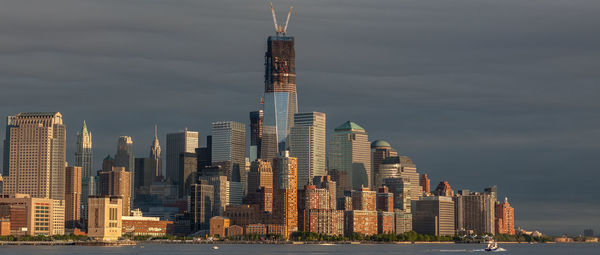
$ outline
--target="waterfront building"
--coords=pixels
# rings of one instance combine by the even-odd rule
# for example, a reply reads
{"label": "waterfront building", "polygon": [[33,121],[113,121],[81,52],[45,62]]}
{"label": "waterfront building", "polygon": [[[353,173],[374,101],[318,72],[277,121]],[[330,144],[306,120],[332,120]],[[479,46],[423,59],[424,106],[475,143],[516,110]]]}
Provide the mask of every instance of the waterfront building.
{"label": "waterfront building", "polygon": [[312,112],[310,113],[296,113],[294,116],[294,125],[291,129],[289,137],[289,144],[290,156],[298,158],[298,177],[299,189],[302,189],[313,177],[326,175],[326,114],[318,112]]}
{"label": "waterfront building", "polygon": [[179,155],[178,172],[178,176],[176,184],[178,188],[178,197],[181,199],[185,199],[189,196],[190,186],[197,181],[197,173],[198,155],[195,153],[184,152]]}
{"label": "waterfront building", "polygon": [[82,167],[76,166],[72,166],[70,167],[66,167],[65,179],[65,227],[68,229],[74,229],[78,227],[81,219],[81,211],[82,178]]}
{"label": "waterfront building", "polygon": [[419,181],[419,174],[417,170],[416,166],[410,158],[406,156],[392,156],[385,159],[380,166],[380,173],[377,179],[381,178],[382,181],[387,178],[402,178],[406,179],[411,183],[410,188],[410,195],[411,199],[415,200],[422,195],[422,190],[420,185],[418,185]]}
{"label": "waterfront building", "polygon": [[273,187],[273,175],[272,162],[267,160],[257,159],[251,163],[250,171],[248,174],[248,193],[251,194],[255,193],[259,191],[261,187]]}
{"label": "waterfront building", "polygon": [[418,200],[414,201],[414,207],[412,208],[413,218],[413,230],[419,234],[423,234],[439,236],[453,236],[455,233],[455,229],[454,202],[451,197],[441,196],[432,196],[430,197],[422,197]]}
{"label": "waterfront building", "polygon": [[455,230],[471,232],[477,234],[495,234],[495,202],[493,196],[487,193],[471,193],[467,191],[461,191],[457,196],[453,197],[455,204]]}
{"label": "waterfront building", "polygon": [[3,194],[11,195],[18,194],[28,194],[35,198],[48,198],[58,200],[64,200],[65,190],[66,140],[66,130],[62,116],[59,112],[33,112],[31,113],[19,113],[11,119],[9,145],[9,175],[4,177]]}
{"label": "waterfront building", "polygon": [[495,205],[495,209],[496,225],[497,233],[502,234],[508,234],[513,235],[516,233],[514,225],[514,209],[509,203],[506,197],[503,203],[498,203]]}
{"label": "waterfront building", "polygon": [[[179,192],[183,192],[182,188],[184,185],[185,180],[180,178],[180,172],[181,168],[180,163],[180,158],[182,153],[190,153],[194,154],[199,146],[198,147],[199,137],[198,132],[192,131],[188,131],[187,128],[183,131],[175,133],[170,133],[166,135],[166,179],[172,181],[176,185],[180,186]],[[179,194],[180,199],[184,197],[184,194]]]}
{"label": "waterfront building", "polygon": [[397,209],[396,208],[394,212],[395,220],[395,234],[400,234],[412,231],[413,230],[412,223],[413,222],[412,217],[412,213],[409,211],[405,211]]}
{"label": "waterfront building", "polygon": [[10,195],[2,195],[0,198],[0,218],[6,218],[10,219],[10,233],[17,236],[26,235],[34,236],[41,235],[49,236],[56,235],[63,235],[65,226],[65,208],[64,201],[45,198],[35,198],[27,194],[17,194]]}
{"label": "waterfront building", "polygon": [[303,223],[301,226],[303,227],[303,231],[317,233],[332,236],[338,236],[344,234],[344,210],[326,209],[306,209],[303,215]]}
{"label": "waterfront building", "polygon": [[348,178],[351,182],[352,189],[360,190],[363,187],[371,188],[371,158],[370,145],[367,132],[361,127],[352,121],[348,121],[334,129],[334,132],[329,142],[328,159],[329,169],[335,169],[339,171],[344,171],[348,174]]}
{"label": "waterfront building", "polygon": [[374,185],[374,187],[380,187],[383,183],[382,184],[383,177],[380,177],[380,166],[386,158],[393,156],[398,156],[397,152],[395,151],[387,141],[381,140],[377,140],[371,143],[371,157],[372,167],[371,167],[373,174],[372,173],[373,178],[372,182]]}
{"label": "waterfront building", "polygon": [[431,194],[430,185],[431,187],[430,180],[428,177],[428,175],[423,173],[420,177],[420,181],[419,183],[425,195],[427,195]]}
{"label": "waterfront building", "polygon": [[282,152],[288,149],[287,141],[291,128],[294,124],[294,115],[298,110],[296,86],[294,37],[285,35],[285,33],[277,33],[277,35],[268,37],[267,42],[267,50],[265,54],[265,82],[263,130],[261,149],[261,158],[268,160],[275,158]]}
{"label": "waterfront building", "polygon": [[214,191],[214,186],[209,184],[207,180],[202,180],[198,183],[192,184],[191,187],[189,212],[191,216],[191,222],[193,231],[204,230],[209,229],[209,223],[210,219],[214,216],[214,208],[213,210],[215,196]]}
{"label": "waterfront building", "polygon": [[88,221],[88,237],[101,241],[117,241],[122,235],[123,199],[119,196],[90,196],[88,199],[89,212]]}
{"label": "waterfront building", "polygon": [[164,236],[172,232],[173,221],[160,220],[160,217],[146,217],[142,215],[141,211],[138,211],[131,216],[122,216],[122,233],[134,236],[150,236],[157,237]]}
{"label": "waterfront building", "polygon": [[395,228],[395,212],[379,211],[377,213],[377,222],[378,234],[391,234],[395,233],[396,229]]}
{"label": "waterfront building", "polygon": [[92,173],[93,165],[92,134],[88,129],[85,121],[84,120],[81,130],[77,134],[77,143],[75,155],[75,161],[74,166],[78,166],[81,167],[81,205],[80,216],[85,219],[87,216],[87,197],[90,195],[97,195],[92,192],[94,187],[94,178]]}
{"label": "waterfront building", "polygon": [[226,121],[224,122],[216,122],[212,123],[212,128],[211,132],[212,140],[212,145],[211,160],[213,165],[221,165],[229,181],[236,182],[241,182],[244,186],[246,182],[245,173],[245,161],[246,147],[245,126],[243,123],[232,121]]}
{"label": "waterfront building", "polygon": [[289,156],[289,151],[284,151],[281,156],[274,160],[273,164],[274,182],[273,180],[274,188],[273,218],[274,224],[280,224],[284,226],[283,236],[287,238],[294,232],[298,231],[298,224],[297,191],[297,159]]}
{"label": "waterfront building", "polygon": [[119,203],[122,205],[121,215],[130,216],[131,200],[131,172],[127,172],[124,167],[113,167],[110,170],[106,169],[98,172],[99,183],[98,188],[98,194],[101,196],[119,196],[123,200]]}
{"label": "waterfront building", "polygon": [[434,195],[439,196],[445,196],[450,197],[454,196],[454,192],[447,181],[443,181],[439,183],[436,189],[433,193]]}
{"label": "waterfront building", "polygon": [[345,235],[349,236],[354,233],[360,233],[366,235],[374,235],[378,233],[378,215],[377,211],[353,210],[351,211],[345,211]]}
{"label": "waterfront building", "polygon": [[227,236],[226,233],[227,228],[229,228],[230,224],[230,219],[227,217],[219,216],[215,216],[210,219],[210,224],[209,228],[210,232],[210,236],[223,238]]}
{"label": "waterfront building", "polygon": [[263,124],[264,114],[263,110],[254,111],[250,112],[250,149],[249,154],[251,163],[257,159],[261,158],[261,149],[263,129]]}
{"label": "waterfront building", "polygon": [[231,225],[247,226],[251,224],[262,223],[265,219],[263,213],[260,209],[260,206],[257,204],[243,204],[241,205],[228,205],[225,210],[224,216],[228,217],[231,221]]}

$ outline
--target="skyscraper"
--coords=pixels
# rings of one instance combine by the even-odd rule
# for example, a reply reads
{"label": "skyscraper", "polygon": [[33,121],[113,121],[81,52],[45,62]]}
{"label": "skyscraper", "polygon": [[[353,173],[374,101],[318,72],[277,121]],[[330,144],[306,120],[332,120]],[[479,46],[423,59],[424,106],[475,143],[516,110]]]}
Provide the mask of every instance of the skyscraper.
{"label": "skyscraper", "polygon": [[334,129],[331,140],[330,138],[328,155],[329,169],[335,169],[339,171],[344,171],[348,173],[348,177],[351,181],[353,189],[359,190],[363,187],[371,187],[371,156],[370,145],[367,132],[361,127],[352,121],[348,121]]}
{"label": "skyscraper", "polygon": [[497,203],[495,206],[495,213],[497,233],[502,234],[508,234],[513,235],[515,234],[514,221],[514,209],[509,203],[506,197],[503,203]]}
{"label": "skyscraper", "polygon": [[78,166],[81,167],[81,210],[80,214],[82,218],[87,218],[87,203],[89,195],[97,195],[95,194],[91,194],[92,187],[94,186],[94,178],[92,173],[93,165],[92,137],[92,133],[88,131],[87,125],[84,119],[84,121],[81,130],[77,134],[77,143],[75,155],[75,161],[74,166]]}
{"label": "skyscraper", "polygon": [[474,193],[461,191],[457,196],[453,197],[455,204],[455,229],[460,230],[472,231],[476,234],[484,234],[488,233],[492,234],[496,234],[495,225],[495,201],[491,194],[483,193]]}
{"label": "skyscraper", "polygon": [[[131,183],[130,194],[134,195],[135,185],[135,165],[133,147],[133,142],[131,136],[120,136],[117,145],[117,152],[114,159],[115,161],[115,166],[120,167],[124,167],[126,171],[131,173]],[[124,211],[125,215],[129,212]]]}
{"label": "skyscraper", "polygon": [[14,128],[14,124],[15,116],[8,116],[7,119],[6,129],[4,142],[3,145],[3,165],[2,172],[3,176],[8,176],[9,174],[9,168],[10,148],[10,131],[13,126]]}
{"label": "skyscraper", "polygon": [[130,216],[131,200],[131,172],[125,171],[125,167],[113,167],[109,170],[103,170],[98,172],[99,182],[98,193],[102,196],[118,196],[122,198],[122,202],[123,210],[122,214],[126,216]]}
{"label": "skyscraper", "polygon": [[70,229],[74,229],[80,223],[81,217],[80,211],[82,187],[82,168],[78,166],[73,166],[71,167],[66,167],[65,179],[65,224],[66,228]]}
{"label": "skyscraper", "polygon": [[214,208],[213,210],[215,196],[214,191],[214,186],[209,184],[207,180],[203,180],[198,183],[192,184],[190,192],[190,209],[191,221],[194,231],[208,229],[209,225],[210,218],[214,215]]}
{"label": "skyscraper", "polygon": [[299,189],[303,189],[306,184],[316,176],[323,176],[327,174],[326,169],[326,114],[318,112],[312,112],[310,113],[298,113],[294,115],[294,125],[291,129],[289,139],[289,146],[290,156],[298,159],[298,184]]}
{"label": "skyscraper", "polygon": [[35,198],[49,198],[57,200],[64,200],[65,189],[66,128],[63,124],[62,115],[58,112],[33,112],[31,113],[20,113],[15,116],[13,125],[10,129],[9,158],[9,176],[4,179],[3,193],[13,195],[17,193],[28,194]]}
{"label": "skyscraper", "polygon": [[432,196],[430,197],[422,197],[415,201],[415,206],[412,211],[413,215],[413,227],[414,231],[420,234],[423,234],[439,236],[453,236],[455,233],[455,229],[454,202],[451,197],[437,196]]}
{"label": "skyscraper", "polygon": [[385,180],[387,178],[405,178],[410,183],[411,191],[411,199],[415,200],[422,195],[422,189],[419,183],[419,174],[417,170],[416,166],[409,157],[405,156],[394,156],[386,158],[380,165],[379,168],[379,174],[378,178]]}
{"label": "skyscraper", "polygon": [[179,161],[178,168],[179,166],[178,175],[178,183],[176,184],[178,187],[178,194],[179,198],[185,198],[189,195],[190,189],[191,184],[194,184],[197,180],[197,165],[198,157],[196,153],[188,153],[184,152],[179,155]]}
{"label": "skyscraper", "polygon": [[421,174],[420,179],[420,185],[422,189],[425,194],[429,194],[431,193],[430,186],[430,179],[429,179],[427,174]]}
{"label": "skyscraper", "polygon": [[251,162],[261,157],[261,149],[263,130],[263,124],[264,114],[263,110],[254,111],[250,112],[250,149],[249,154]]}
{"label": "skyscraper", "polygon": [[162,164],[161,149],[158,138],[157,133],[157,128],[155,125],[155,133],[152,145],[150,150],[148,166],[151,171],[152,171],[153,175],[154,176],[146,176],[149,178],[153,178],[153,181],[158,181],[162,180],[163,176],[162,169]]}
{"label": "skyscraper", "polygon": [[180,155],[183,153],[195,153],[195,151],[198,147],[198,132],[192,131],[188,131],[187,128],[185,130],[180,132],[167,134],[166,149],[166,179],[173,181],[174,184],[178,185],[185,180],[179,180],[179,173],[180,167],[179,163],[180,159]]}
{"label": "skyscraper", "polygon": [[222,165],[227,176],[229,181],[238,182],[245,182],[245,150],[246,146],[245,127],[243,123],[232,121],[227,121],[225,122],[216,122],[212,123],[212,128],[211,132],[212,138],[212,149],[211,160],[213,165]]}
{"label": "skyscraper", "polygon": [[274,183],[274,201],[273,208],[274,224],[283,224],[285,227],[285,231],[284,236],[288,238],[294,232],[298,231],[298,219],[297,196],[298,192],[297,187],[297,159],[289,156],[288,152],[284,151],[281,156],[275,159],[273,163]]}
{"label": "skyscraper", "polygon": [[285,29],[278,29],[276,36],[269,36],[267,40],[267,50],[265,54],[265,83],[263,132],[261,148],[261,158],[268,160],[277,157],[278,153],[287,149],[287,141],[290,130],[294,123],[294,115],[298,109],[296,89],[295,57],[294,42],[294,37],[285,35]]}
{"label": "skyscraper", "polygon": [[391,146],[387,141],[381,140],[377,140],[371,143],[371,157],[373,177],[372,184],[373,182],[374,187],[381,187],[383,178],[378,178],[380,175],[380,170],[379,165],[387,158],[393,156],[397,156],[397,153]]}

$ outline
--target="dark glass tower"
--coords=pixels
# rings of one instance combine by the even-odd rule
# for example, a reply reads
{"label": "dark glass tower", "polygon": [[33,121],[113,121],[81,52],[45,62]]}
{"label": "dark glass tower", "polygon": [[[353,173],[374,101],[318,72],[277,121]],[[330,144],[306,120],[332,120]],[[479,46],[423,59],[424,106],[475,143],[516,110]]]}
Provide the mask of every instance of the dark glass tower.
{"label": "dark glass tower", "polygon": [[298,112],[296,86],[295,60],[294,37],[285,35],[284,33],[279,33],[275,36],[270,36],[267,41],[267,51],[265,54],[265,85],[264,108],[263,134],[261,148],[261,158],[266,159],[272,159],[278,156],[279,152],[287,149],[287,140],[290,130],[294,123],[294,114]]}

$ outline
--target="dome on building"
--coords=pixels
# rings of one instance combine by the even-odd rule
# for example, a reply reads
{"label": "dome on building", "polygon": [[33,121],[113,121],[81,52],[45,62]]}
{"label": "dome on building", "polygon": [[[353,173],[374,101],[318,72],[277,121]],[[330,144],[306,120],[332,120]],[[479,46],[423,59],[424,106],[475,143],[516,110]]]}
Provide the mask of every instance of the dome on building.
{"label": "dome on building", "polygon": [[377,140],[371,143],[371,148],[382,147],[391,147],[391,146],[387,141],[383,140]]}

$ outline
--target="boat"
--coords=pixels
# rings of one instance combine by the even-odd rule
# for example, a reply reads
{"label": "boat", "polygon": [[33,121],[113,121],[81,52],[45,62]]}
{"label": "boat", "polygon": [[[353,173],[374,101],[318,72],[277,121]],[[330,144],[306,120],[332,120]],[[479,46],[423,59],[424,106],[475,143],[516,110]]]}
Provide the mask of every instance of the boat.
{"label": "boat", "polygon": [[217,250],[220,248],[217,246],[213,246],[212,248],[213,250]]}
{"label": "boat", "polygon": [[495,241],[490,241],[489,243],[488,241],[488,246],[483,250],[487,251],[499,251],[497,250],[501,249],[497,244]]}

